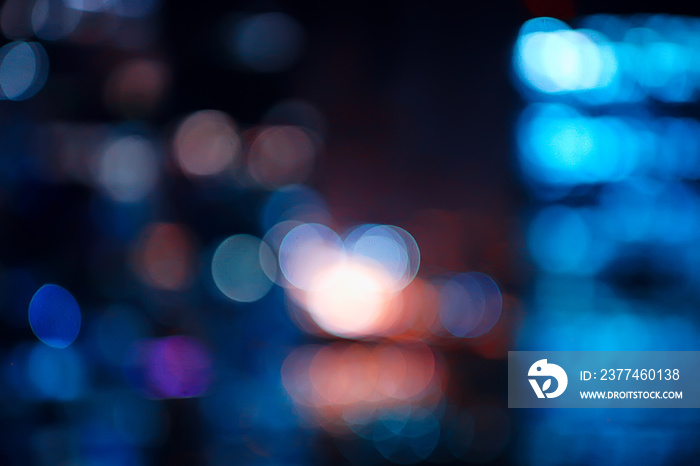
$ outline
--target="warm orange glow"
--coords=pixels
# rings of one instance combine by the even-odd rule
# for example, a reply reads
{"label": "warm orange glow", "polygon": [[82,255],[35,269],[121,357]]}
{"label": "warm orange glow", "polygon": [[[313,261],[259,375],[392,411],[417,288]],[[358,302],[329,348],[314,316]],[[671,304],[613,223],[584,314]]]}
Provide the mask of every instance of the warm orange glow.
{"label": "warm orange glow", "polygon": [[281,372],[283,385],[296,404],[305,408],[323,425],[329,427],[335,420],[369,416],[377,409],[408,403],[420,405],[433,399],[440,394],[440,372],[432,350],[425,344],[400,345],[338,342],[325,346],[308,345],[298,348],[290,354],[283,364]]}

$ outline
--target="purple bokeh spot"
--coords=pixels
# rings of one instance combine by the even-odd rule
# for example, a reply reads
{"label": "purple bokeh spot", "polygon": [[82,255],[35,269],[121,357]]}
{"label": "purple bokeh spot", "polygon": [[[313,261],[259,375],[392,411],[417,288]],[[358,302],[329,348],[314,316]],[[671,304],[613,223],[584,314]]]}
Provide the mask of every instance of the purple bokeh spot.
{"label": "purple bokeh spot", "polygon": [[158,339],[139,341],[132,347],[131,356],[127,371],[127,379],[144,395],[150,398],[185,398],[196,397],[205,393],[211,381],[212,375],[211,359],[207,349],[198,341],[188,336],[175,336]]}

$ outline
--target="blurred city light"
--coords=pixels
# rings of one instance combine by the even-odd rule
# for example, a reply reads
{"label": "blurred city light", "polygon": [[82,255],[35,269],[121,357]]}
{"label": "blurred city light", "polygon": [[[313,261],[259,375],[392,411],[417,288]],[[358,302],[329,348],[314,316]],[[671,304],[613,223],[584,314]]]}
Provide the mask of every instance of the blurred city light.
{"label": "blurred city light", "polygon": [[177,162],[185,175],[192,176],[199,176],[216,175],[231,167],[237,162],[240,155],[240,140],[235,123],[228,115],[223,112],[215,110],[198,111],[184,119],[178,127],[174,140],[174,149]]}
{"label": "blurred city light", "polygon": [[251,302],[262,298],[270,289],[273,283],[271,279],[265,274],[265,270],[274,270],[276,266],[276,260],[272,251],[264,242],[250,235],[234,235],[223,241],[217,248],[212,259],[212,273],[214,281],[221,292],[232,300],[240,302]]}
{"label": "blurred city light", "polygon": [[155,187],[159,177],[159,166],[154,146],[147,140],[138,136],[124,136],[107,142],[98,163],[97,176],[99,183],[110,197],[120,202],[136,202],[144,199]]}
{"label": "blurred city light", "polygon": [[[698,175],[698,122],[681,104],[695,103],[700,85],[697,50],[700,27],[699,19],[661,14],[642,14],[626,17],[601,14],[575,19],[576,29],[553,18],[537,18],[524,22],[513,50],[513,68],[517,86],[527,103],[516,125],[516,149],[522,177],[533,195],[525,223],[527,252],[533,268],[531,293],[525,303],[528,316],[518,335],[516,347],[523,350],[652,351],[696,350],[698,327],[693,308],[697,300],[695,254],[700,224],[697,209],[700,198],[695,185]],[[602,457],[591,452],[591,444],[610,461],[663,464],[681,461],[690,454],[682,449],[688,430],[693,430],[699,421],[696,414],[678,417],[664,429],[656,428],[667,416],[642,410],[614,415],[607,410],[582,410],[558,416],[531,413],[525,416],[529,429],[520,441],[527,451],[523,461],[528,464],[596,464]]]}
{"label": "blurred city light", "polygon": [[[512,99],[502,75],[507,58],[494,50],[518,30],[515,22],[495,31],[482,12],[467,16],[406,5],[381,11],[350,4],[347,15],[297,5],[164,2],[157,0],[6,0],[0,10],[0,175],[0,355],[2,362],[0,464],[393,464],[510,462],[521,421],[506,410],[502,376],[509,346],[533,344],[535,320],[547,335],[569,325],[554,314],[557,293],[538,290],[534,299],[545,311],[523,320],[529,302],[519,295],[531,272],[538,287],[543,275],[590,280],[615,272],[648,249],[680,265],[669,279],[678,288],[696,283],[697,260],[681,252],[695,241],[697,196],[692,182],[699,174],[697,123],[689,114],[639,112],[630,106],[605,107],[606,103],[688,102],[696,98],[697,74],[690,35],[698,25],[649,17],[624,23],[623,32],[603,17],[571,26],[550,18],[526,22],[518,36],[512,63],[516,83],[532,106],[518,119],[516,152],[522,173],[537,197],[520,231],[506,172]],[[649,340],[650,329],[616,306],[617,323],[601,325],[606,340],[626,324]],[[696,330],[658,319],[659,329],[680,334],[678,345],[689,345]],[[454,18],[480,42],[443,35]],[[518,247],[530,255],[523,272],[511,255]],[[593,326],[603,315],[593,314],[576,322]],[[624,208],[633,197],[637,211]]]}
{"label": "blurred city light", "polygon": [[34,42],[12,42],[0,48],[0,99],[6,99],[16,101],[25,100],[35,95],[44,85],[47,79],[49,66],[48,56],[40,43]]}
{"label": "blurred city light", "polygon": [[34,295],[29,304],[29,322],[33,331],[37,338],[47,345],[56,348],[66,348],[77,338],[81,325],[81,314],[79,306],[74,297],[67,290],[57,285],[50,284],[42,286]]}
{"label": "blurred city light", "polygon": [[533,18],[522,26],[515,48],[514,62],[515,71],[523,85],[523,92],[527,98],[537,100],[546,95],[569,98],[586,105],[600,105],[625,102],[639,102],[652,98],[661,102],[687,102],[696,100],[700,78],[696,53],[692,52],[700,32],[700,25],[696,19],[655,15],[642,15],[621,19],[608,15],[596,15],[582,19],[580,29],[573,29],[564,22],[551,18]]}
{"label": "blurred city light", "polygon": [[345,256],[342,240],[334,231],[324,225],[316,224],[303,224],[294,228],[286,234],[279,247],[279,266],[287,281],[293,286],[302,290],[309,290],[317,276],[321,274],[325,268],[334,266],[344,260]]}
{"label": "blurred city light", "polygon": [[260,185],[270,188],[276,188],[292,184],[302,183],[310,176],[316,155],[316,148],[314,142],[304,130],[293,126],[272,126],[260,130],[254,139],[248,153],[248,167],[250,174]]}

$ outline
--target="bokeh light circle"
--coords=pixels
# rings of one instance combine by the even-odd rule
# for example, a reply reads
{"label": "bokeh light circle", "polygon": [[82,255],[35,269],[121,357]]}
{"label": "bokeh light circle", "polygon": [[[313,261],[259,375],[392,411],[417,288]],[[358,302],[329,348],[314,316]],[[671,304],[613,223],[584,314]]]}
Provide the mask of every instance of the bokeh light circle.
{"label": "bokeh light circle", "polygon": [[58,40],[66,37],[76,30],[82,19],[82,11],[71,7],[66,0],[37,0],[32,8],[31,19],[32,26],[37,37],[47,40]]}
{"label": "bokeh light circle", "polygon": [[49,346],[56,348],[66,348],[77,338],[81,325],[81,315],[79,305],[70,292],[57,285],[48,284],[41,287],[34,295],[29,305],[29,322],[32,330],[39,340]]}
{"label": "bokeh light circle", "polygon": [[316,224],[302,224],[292,229],[283,239],[279,249],[279,263],[280,269],[289,283],[295,287],[304,290],[309,289],[315,277],[327,267],[335,265],[344,259],[344,251],[342,241],[334,231],[324,225]]}
{"label": "bokeh light circle", "polygon": [[497,322],[501,312],[502,304],[502,297],[500,291],[494,281],[486,275],[481,273],[472,272],[457,275],[447,280],[441,287],[439,299],[439,317],[444,328],[451,334],[457,337],[468,338],[480,336],[489,331]]}
{"label": "bokeh light circle", "polygon": [[273,283],[265,272],[276,268],[274,254],[268,245],[252,235],[239,234],[229,237],[218,246],[213,256],[211,268],[213,279],[218,289],[227,297],[237,302],[250,302],[257,301],[268,293]]}
{"label": "bokeh light circle", "polygon": [[375,262],[383,268],[391,279],[396,290],[404,288],[415,278],[419,267],[420,259],[419,249],[414,239],[409,233],[402,229],[394,226],[376,225],[361,225],[349,233],[345,240],[345,246],[349,254]]}
{"label": "bokeh light circle", "polygon": [[327,332],[338,336],[353,337],[378,334],[387,329],[395,321],[396,313],[391,301],[394,296],[391,277],[378,264],[365,262],[355,259],[349,259],[323,268],[313,278],[306,299],[306,307],[314,321]]}
{"label": "bokeh light circle", "polygon": [[264,187],[275,188],[306,181],[311,173],[316,153],[315,143],[304,129],[294,126],[272,126],[262,129],[255,137],[248,152],[248,167],[251,177]]}
{"label": "bokeh light circle", "polygon": [[52,348],[38,344],[31,350],[27,363],[28,379],[33,389],[38,393],[40,397],[65,401],[77,399],[83,395],[86,389],[86,368],[80,353],[71,348],[62,349]]}
{"label": "bokeh light circle", "polygon": [[207,391],[211,383],[213,375],[212,362],[210,352],[199,340],[188,336],[179,335],[165,338],[142,340],[133,343],[129,350],[124,368],[127,379],[134,388],[142,395],[148,398],[158,399],[175,398],[189,398],[201,396]]}
{"label": "bokeh light circle", "polygon": [[44,85],[48,76],[48,70],[49,66],[48,57],[42,45],[36,42],[12,42],[0,48],[0,98],[16,101],[25,100],[35,95]]}
{"label": "bokeh light circle", "polygon": [[219,174],[238,160],[241,143],[237,128],[234,122],[226,113],[215,110],[202,110],[191,115],[184,119],[177,128],[174,140],[174,149],[177,162],[185,175],[194,176],[209,176]]}
{"label": "bokeh light circle", "polygon": [[191,231],[182,224],[157,222],[149,225],[142,232],[132,252],[132,265],[136,273],[143,282],[157,289],[175,291],[185,289],[190,285],[194,275],[195,249],[194,237]]}
{"label": "bokeh light circle", "polygon": [[101,185],[110,197],[120,202],[135,202],[141,200],[154,189],[159,176],[157,159],[154,147],[151,142],[139,136],[126,136],[109,141],[106,145],[98,163],[98,179]]}

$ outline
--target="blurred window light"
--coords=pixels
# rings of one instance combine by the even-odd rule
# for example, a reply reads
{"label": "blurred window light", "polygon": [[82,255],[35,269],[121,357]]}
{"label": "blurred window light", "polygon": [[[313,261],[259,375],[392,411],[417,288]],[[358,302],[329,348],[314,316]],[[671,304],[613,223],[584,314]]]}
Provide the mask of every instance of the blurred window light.
{"label": "blurred window light", "polygon": [[99,183],[109,196],[119,202],[131,203],[141,201],[154,190],[159,176],[159,170],[157,158],[153,144],[145,138],[138,136],[125,136],[110,140],[106,144],[98,162],[97,175]]}
{"label": "blurred window light", "polygon": [[79,305],[73,296],[65,289],[57,285],[48,284],[43,286],[34,294],[29,305],[28,313],[30,326],[37,338],[50,347],[59,348],[65,348],[73,343],[79,333],[81,325],[81,315]]}
{"label": "blurred window light", "polygon": [[181,122],[176,131],[174,138],[174,149],[177,162],[184,174],[188,176],[206,176],[217,175],[238,162],[241,149],[241,143],[236,124],[226,113],[215,110],[203,110],[190,115]]}
{"label": "blurred window light", "polygon": [[213,256],[211,267],[213,279],[218,289],[226,296],[232,300],[239,302],[254,302],[265,296],[271,288],[273,283],[264,270],[275,270],[276,266],[274,254],[268,245],[254,236],[241,234],[232,236],[223,241],[217,248]]}
{"label": "blurred window light", "polygon": [[537,91],[552,94],[595,89],[609,85],[617,70],[617,61],[611,48],[607,46],[607,40],[601,34],[585,30],[572,30],[565,23],[549,18],[537,18],[524,23],[515,45],[514,60],[515,69],[520,79]]}
{"label": "blurred window light", "polygon": [[520,72],[530,85],[543,92],[552,93],[567,92],[594,88],[600,86],[603,64],[602,56],[595,43],[583,33],[570,30],[541,33],[532,33],[519,39],[517,60]]}
{"label": "blurred window light", "polygon": [[49,66],[48,57],[43,47],[38,42],[12,42],[0,48],[0,99],[5,99],[17,101],[25,100],[35,95],[44,85],[47,79]]}
{"label": "blurred window light", "polygon": [[256,135],[248,152],[248,169],[252,178],[264,187],[273,189],[292,184],[297,184],[306,181],[312,172],[316,156],[318,142],[313,140],[307,131],[295,126],[272,126],[263,129]]}
{"label": "blurred window light", "polygon": [[520,164],[528,181],[552,187],[617,182],[637,176],[648,176],[661,179],[696,179],[700,174],[700,156],[696,148],[700,146],[699,123],[693,119],[668,117],[653,119],[647,117],[611,116],[590,117],[575,109],[561,104],[532,104],[523,112],[517,126],[518,153]]}
{"label": "blurred window light", "polygon": [[554,185],[575,185],[615,181],[623,179],[638,169],[642,159],[641,152],[644,148],[636,143],[635,135],[625,120],[612,117],[592,118],[584,115],[571,107],[559,104],[536,104],[528,107],[522,114],[518,123],[517,132],[518,153],[521,166],[527,177],[536,182]]}
{"label": "blurred window light", "polygon": [[270,12],[240,18],[231,25],[225,33],[226,46],[230,49],[236,62],[246,68],[258,72],[276,72],[285,70],[294,64],[301,54],[304,43],[304,34],[301,25],[293,18],[286,14],[278,12]]}
{"label": "blurred window light", "polygon": [[700,85],[697,54],[692,52],[697,46],[698,24],[686,18],[663,15],[651,15],[622,18],[606,15],[594,15],[580,20],[581,29],[572,29],[564,23],[550,18],[536,18],[523,24],[514,48],[513,61],[514,70],[526,98],[540,100],[548,95],[565,97],[584,104],[597,105],[621,102],[639,102],[650,97],[662,102],[677,103],[695,101]]}

